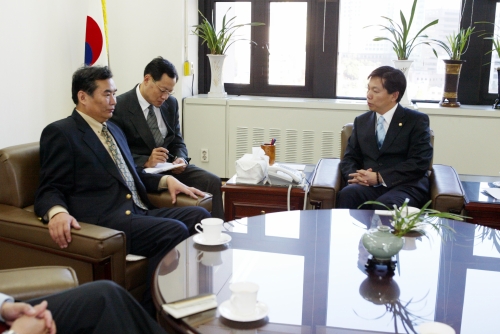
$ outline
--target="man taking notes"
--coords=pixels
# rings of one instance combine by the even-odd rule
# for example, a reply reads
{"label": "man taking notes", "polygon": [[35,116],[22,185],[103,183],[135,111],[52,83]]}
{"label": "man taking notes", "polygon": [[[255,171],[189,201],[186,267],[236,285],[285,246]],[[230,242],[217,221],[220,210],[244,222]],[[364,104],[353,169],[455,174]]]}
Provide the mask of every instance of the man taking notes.
{"label": "man taking notes", "polygon": [[168,161],[174,164],[184,163],[188,166],[173,169],[166,173],[175,175],[177,179],[187,185],[192,186],[212,194],[212,216],[224,219],[220,178],[213,174],[198,167],[189,164],[188,151],[180,131],[178,103],[176,98],[172,95],[178,79],[178,74],[173,64],[161,57],[156,57],[145,68],[143,81],[131,90],[118,97],[114,116],[112,121],[122,129],[126,137],[135,162],[138,166],[149,167],[154,167],[159,163]]}
{"label": "man taking notes", "polygon": [[[80,229],[79,221],[107,227],[125,232],[127,244],[127,253],[149,257],[148,277],[151,277],[160,260],[175,246],[194,232],[194,225],[210,215],[204,208],[198,207],[166,208],[156,209],[148,202],[147,191],[152,192],[167,188],[175,202],[176,195],[182,192],[194,198],[205,195],[200,190],[185,185],[171,176],[144,173],[141,167],[135,165],[123,132],[113,123],[107,122],[113,115],[116,102],[115,96],[116,90],[111,71],[106,67],[93,66],[80,68],[74,73],[72,83],[72,98],[76,105],[71,116],[48,125],[43,131],[40,140],[40,184],[35,196],[35,211],[48,225],[51,238],[62,248],[66,248],[71,242],[71,228]],[[154,309],[149,288],[144,295],[143,306],[153,315]]]}
{"label": "man taking notes", "polygon": [[[342,175],[348,185],[339,192],[338,207],[343,208],[355,209],[364,202],[369,200],[378,201],[392,208],[394,204],[400,206],[409,197],[409,206],[422,207],[429,199],[429,180],[427,174],[433,153],[433,149],[430,143],[430,136],[429,119],[427,115],[420,112],[402,107],[399,103],[406,89],[406,79],[401,71],[389,66],[383,66],[374,70],[369,76],[367,96],[367,101],[370,111],[359,116],[354,121],[354,127],[343,158],[340,165]],[[365,209],[371,208],[366,205]]]}

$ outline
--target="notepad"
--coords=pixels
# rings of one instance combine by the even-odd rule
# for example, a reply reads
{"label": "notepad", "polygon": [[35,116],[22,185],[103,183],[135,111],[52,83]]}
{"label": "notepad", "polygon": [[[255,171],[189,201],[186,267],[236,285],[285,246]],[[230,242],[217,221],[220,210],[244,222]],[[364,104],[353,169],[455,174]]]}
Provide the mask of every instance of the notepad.
{"label": "notepad", "polygon": [[172,316],[177,319],[217,307],[217,302],[215,294],[206,294],[198,296],[184,299],[170,303],[164,304],[163,309]]}
{"label": "notepad", "polygon": [[483,190],[485,192],[489,195],[495,198],[496,199],[500,199],[500,188],[487,188]]}
{"label": "notepad", "polygon": [[158,163],[156,167],[146,168],[143,170],[147,173],[160,173],[177,168],[182,167],[187,165],[183,163],[181,164],[174,164],[167,162],[164,163]]}

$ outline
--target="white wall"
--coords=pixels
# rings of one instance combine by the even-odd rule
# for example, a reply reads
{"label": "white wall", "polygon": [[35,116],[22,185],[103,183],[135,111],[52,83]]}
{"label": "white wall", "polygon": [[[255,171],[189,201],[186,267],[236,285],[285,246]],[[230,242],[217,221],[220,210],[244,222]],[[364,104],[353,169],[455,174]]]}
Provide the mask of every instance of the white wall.
{"label": "white wall", "polygon": [[[57,0],[0,0],[0,148],[39,140],[42,129],[49,123],[68,116],[74,107],[71,97],[71,74],[83,64],[84,54],[85,20],[87,12],[87,2],[82,0],[77,1]],[[110,63],[119,92],[122,93],[130,89],[141,80],[144,67],[153,58],[160,55],[172,61],[178,69],[181,76],[176,89],[176,95],[178,99],[191,94],[191,77],[182,77],[182,71],[184,59],[185,1],[187,1],[189,22],[197,23],[197,0],[107,0],[109,39]],[[189,35],[188,39],[189,43],[189,60],[196,64],[197,52],[197,37]]]}

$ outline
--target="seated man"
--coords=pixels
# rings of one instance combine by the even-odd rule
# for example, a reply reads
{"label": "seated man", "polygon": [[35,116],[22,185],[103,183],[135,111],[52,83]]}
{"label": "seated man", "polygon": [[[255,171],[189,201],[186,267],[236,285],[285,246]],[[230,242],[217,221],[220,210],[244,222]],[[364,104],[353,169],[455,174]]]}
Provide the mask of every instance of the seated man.
{"label": "seated man", "polygon": [[[117,126],[107,121],[112,117],[116,101],[115,96],[116,90],[111,71],[106,67],[93,66],[80,68],[74,73],[72,83],[72,98],[76,107],[71,116],[48,125],[43,131],[40,140],[40,183],[35,196],[35,211],[48,225],[51,238],[62,248],[66,248],[71,241],[71,228],[80,229],[79,221],[119,230],[125,232],[127,253],[149,257],[148,277],[152,276],[156,267],[165,254],[195,231],[193,226],[211,215],[203,207],[153,208],[148,200],[147,191],[153,192],[168,189],[175,203],[177,193],[182,192],[194,198],[205,195],[200,190],[183,184],[171,176],[144,173],[141,167],[136,167],[123,134]],[[143,304],[152,315],[154,311],[150,290],[146,289]]]}
{"label": "seated man", "polygon": [[[349,139],[345,154],[340,164],[341,173],[348,185],[339,192],[338,203],[337,207],[355,209],[363,203],[369,200],[381,202],[391,208],[395,205],[401,206],[407,197],[409,201],[408,206],[422,207],[429,199],[429,180],[427,174],[433,153],[433,149],[430,143],[430,136],[429,119],[427,115],[420,112],[402,107],[399,103],[406,89],[406,80],[404,74],[399,70],[386,65],[374,70],[368,77],[367,103],[370,111],[355,118],[352,135]],[[367,205],[364,209],[371,209]]]}
{"label": "seated man", "polygon": [[41,298],[30,300],[25,303],[16,302],[9,296],[0,293],[0,326],[3,321],[10,326],[10,330],[3,333],[21,334],[56,333],[56,329],[60,333],[104,333],[166,333],[142,308],[133,297],[122,288],[112,281],[101,280],[85,284],[73,289]]}
{"label": "seated man", "polygon": [[136,164],[142,167],[154,167],[159,163],[168,161],[174,164],[186,163],[187,167],[179,167],[166,173],[175,175],[178,180],[189,186],[195,187],[212,194],[212,216],[223,219],[224,217],[221,188],[221,181],[219,177],[194,165],[189,164],[188,152],[180,131],[178,103],[176,98],[172,95],[178,76],[176,69],[172,63],[161,57],[156,57],[145,68],[143,82],[118,97],[115,112],[111,121],[118,125],[124,132]]}

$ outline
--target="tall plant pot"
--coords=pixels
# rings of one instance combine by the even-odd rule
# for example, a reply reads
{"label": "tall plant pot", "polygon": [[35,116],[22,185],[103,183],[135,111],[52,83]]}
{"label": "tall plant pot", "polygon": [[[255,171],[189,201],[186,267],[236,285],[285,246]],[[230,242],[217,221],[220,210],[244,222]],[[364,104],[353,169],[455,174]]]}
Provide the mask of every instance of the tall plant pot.
{"label": "tall plant pot", "polygon": [[439,104],[444,107],[460,107],[460,103],[457,98],[458,94],[458,89],[460,73],[462,65],[464,61],[460,60],[443,60],[445,63],[445,80],[443,96],[441,101]]}
{"label": "tall plant pot", "polygon": [[497,72],[497,76],[498,92],[497,98],[496,98],[494,103],[493,106],[494,109],[500,109],[500,67],[496,68]]}
{"label": "tall plant pot", "polygon": [[215,97],[219,98],[223,97],[227,97],[227,93],[225,92],[222,72],[223,70],[223,65],[226,55],[215,55],[209,54],[208,57],[210,62],[211,74],[211,83],[210,90],[207,97]]}
{"label": "tall plant pot", "polygon": [[403,106],[409,108],[415,108],[415,107],[410,100],[408,90],[409,92],[409,83],[408,76],[409,70],[413,61],[411,60],[393,60],[394,66],[396,68],[402,71],[405,76],[407,82],[407,86],[404,94],[399,103]]}

